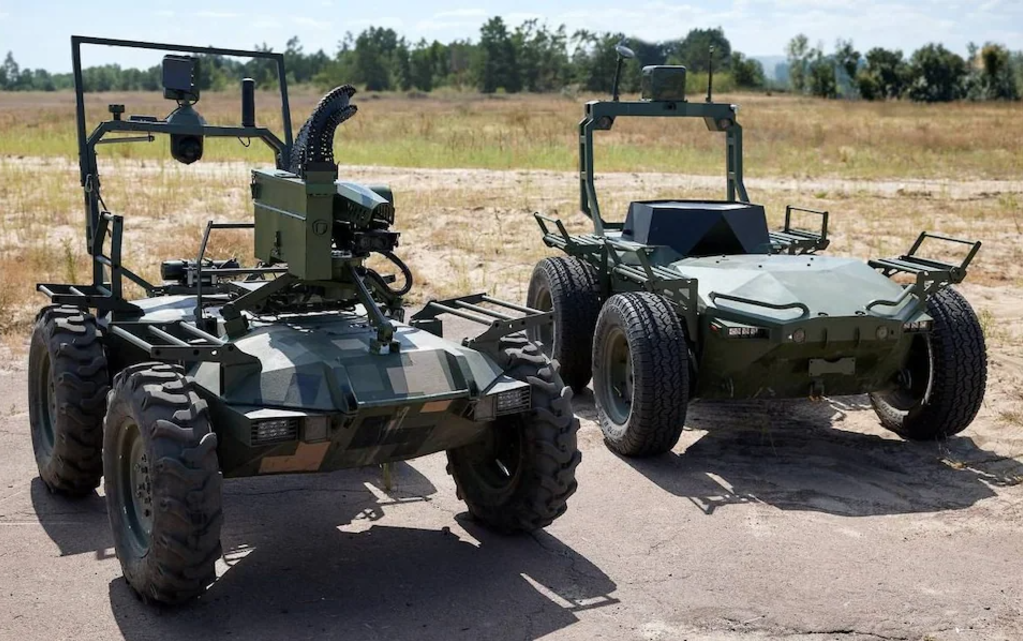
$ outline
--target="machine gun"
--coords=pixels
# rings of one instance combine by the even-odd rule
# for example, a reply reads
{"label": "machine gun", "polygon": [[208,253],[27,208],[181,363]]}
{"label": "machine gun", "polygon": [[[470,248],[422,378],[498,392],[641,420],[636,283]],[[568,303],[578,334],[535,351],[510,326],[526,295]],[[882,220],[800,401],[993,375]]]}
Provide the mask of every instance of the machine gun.
{"label": "machine gun", "polygon": [[[124,278],[141,287],[149,297],[168,295],[195,296],[194,326],[204,333],[215,335],[219,317],[229,338],[238,338],[248,330],[251,316],[362,308],[377,331],[374,351],[398,349],[391,320],[403,320],[402,297],[412,288],[412,272],[395,253],[400,233],[391,230],[395,212],[391,189],[339,181],[332,147],[336,128],[358,112],[350,100],[357,90],[347,84],[326,94],[293,141],[286,79],[282,54],[160,44],[73,36],[72,40],[81,176],[85,196],[87,245],[93,264],[93,285],[40,284],[38,288],[57,304],[92,307],[111,318],[128,320],[142,316],[142,310],[123,296]],[[206,137],[259,139],[275,153],[276,169],[252,171],[251,188],[255,211],[253,223],[208,223],[197,258],[168,260],[162,265],[163,284],[153,284],[123,265],[121,256],[123,218],[110,212],[103,201],[96,153],[98,145],[153,141],[157,134],[169,135],[172,158],[187,165],[202,159]],[[87,135],[80,51],[85,44],[175,51],[164,58],[162,72],[164,96],[179,105],[165,120],[143,114],[124,117],[125,105],[109,105],[112,117]],[[255,82],[247,78],[241,82],[241,126],[208,125],[197,109],[201,58],[197,54],[266,58],[277,65],[284,139],[256,124]],[[224,229],[254,229],[257,267],[241,268],[236,260],[212,261],[205,257],[211,232]],[[401,288],[393,288],[398,275],[382,275],[364,264],[375,252],[391,262],[402,276]],[[144,134],[117,137],[118,133]]]}

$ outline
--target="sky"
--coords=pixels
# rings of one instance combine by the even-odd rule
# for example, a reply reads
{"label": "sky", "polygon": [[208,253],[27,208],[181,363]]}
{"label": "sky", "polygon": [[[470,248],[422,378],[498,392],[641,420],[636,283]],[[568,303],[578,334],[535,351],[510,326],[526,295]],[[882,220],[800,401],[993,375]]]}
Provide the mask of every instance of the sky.
{"label": "sky", "polygon": [[[0,0],[0,56],[11,50],[20,66],[60,72],[70,70],[69,36],[73,34],[239,48],[265,43],[280,51],[291,36],[299,36],[307,52],[322,48],[332,55],[347,30],[356,33],[369,26],[390,27],[411,40],[477,38],[480,24],[488,17],[501,14],[512,26],[532,17],[573,30],[621,31],[651,41],[681,38],[691,28],[723,27],[734,48],[752,56],[778,56],[791,36],[805,32],[813,45],[822,42],[829,51],[838,37],[851,38],[862,52],[874,46],[903,49],[907,54],[925,43],[937,41],[962,54],[969,42],[999,41],[1014,49],[1023,49],[1023,0],[904,0],[892,2],[877,0],[688,0],[680,3],[667,0],[583,0],[498,2],[491,0],[361,0],[213,0],[113,2],[109,0]],[[94,48],[83,53],[85,66],[114,62],[126,66],[156,65],[161,57],[108,48]]]}

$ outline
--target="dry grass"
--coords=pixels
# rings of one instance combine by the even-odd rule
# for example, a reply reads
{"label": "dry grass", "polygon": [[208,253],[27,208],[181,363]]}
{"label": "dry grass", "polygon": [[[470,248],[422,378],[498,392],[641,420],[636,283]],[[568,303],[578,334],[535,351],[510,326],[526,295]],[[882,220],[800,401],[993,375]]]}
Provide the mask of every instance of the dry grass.
{"label": "dry grass", "polygon": [[[537,209],[564,217],[573,229],[586,229],[587,221],[576,212],[577,191],[571,175],[545,172],[502,173],[462,171],[408,173],[398,169],[342,169],[347,178],[368,182],[388,179],[396,189],[403,254],[416,272],[419,286],[411,301],[484,289],[521,301],[535,260],[547,253],[531,215]],[[1005,194],[959,198],[938,194],[835,191],[808,195],[782,188],[751,194],[767,206],[772,225],[779,226],[786,203],[801,204],[831,210],[834,252],[865,258],[901,254],[922,228],[980,238],[988,242],[971,270],[971,284],[1017,289],[1023,286],[1023,246],[1003,239],[1014,234],[1015,208],[1006,205]],[[0,307],[11,328],[24,328],[39,300],[31,296],[35,282],[83,281],[90,274],[81,233],[82,216],[76,168],[65,159],[24,163],[0,161],[0,251],[0,272],[4,281]],[[244,164],[202,165],[191,168],[145,161],[119,161],[103,168],[105,201],[126,218],[125,256],[146,278],[157,279],[160,260],[194,255],[206,220],[248,220],[251,214]],[[624,212],[629,201],[640,198],[679,197],[680,187],[640,175],[616,175],[602,181],[604,213]],[[209,253],[216,257],[251,258],[251,236],[241,231],[214,234]],[[717,191],[696,188],[685,196],[717,198]]]}
{"label": "dry grass", "polygon": [[[1023,104],[973,104],[923,105],[907,103],[869,103],[751,95],[721,96],[740,104],[746,140],[746,166],[748,176],[840,176],[845,178],[922,177],[1016,179],[1023,173]],[[521,168],[571,170],[576,164],[576,129],[585,99],[547,96],[484,97],[473,95],[447,94],[416,99],[372,94],[359,96],[360,115],[345,125],[338,142],[338,156],[347,164],[425,167]],[[598,155],[599,166],[616,171],[669,171],[710,175],[722,171],[723,159],[721,135],[709,135],[700,121],[645,119],[619,122],[613,132],[602,135]],[[67,156],[75,151],[73,100],[71,93],[48,94],[3,94],[0,103],[0,156]],[[107,103],[126,103],[129,112],[164,116],[172,105],[154,93],[89,95],[88,109],[94,121],[105,114]],[[237,123],[239,108],[235,94],[207,94],[198,107],[211,123]],[[234,140],[208,142],[208,158],[266,162],[268,156],[258,143],[247,149]],[[103,152],[126,158],[163,158],[165,143],[109,146]],[[280,130],[280,119],[272,93],[259,94],[259,124]],[[319,95],[300,90],[293,95],[292,113],[296,128],[315,105]]]}
{"label": "dry grass", "polygon": [[[877,105],[744,96],[749,176],[973,176],[1018,179],[1023,155],[1023,113],[1018,105]],[[396,191],[402,254],[414,270],[418,286],[409,303],[481,290],[522,301],[534,262],[547,253],[531,215],[535,209],[562,216],[576,230],[588,224],[577,212],[577,187],[571,174],[545,171],[491,172],[479,170],[434,171],[345,167],[344,177],[364,182],[391,182]],[[968,281],[991,312],[989,338],[1010,346],[1021,342],[1023,322],[1003,301],[1023,288],[1023,223],[1018,182],[964,190],[961,183],[881,189],[879,183],[818,180],[803,183],[772,179],[750,186],[751,197],[767,206],[773,226],[780,224],[785,204],[800,204],[832,211],[833,253],[865,258],[901,254],[922,228],[978,238],[986,242]],[[90,274],[82,235],[83,216],[68,95],[5,95],[0,110],[0,333],[22,342],[42,297],[34,294],[35,282],[87,281]],[[457,98],[414,100],[364,97],[362,115],[344,128],[339,156],[343,163],[439,166],[553,167],[571,169],[576,153],[574,127],[580,105],[563,99],[531,97],[509,100]],[[210,150],[244,162],[204,162],[189,168],[147,157],[165,151],[163,144],[107,147],[119,156],[101,162],[106,203],[126,217],[127,264],[155,281],[161,259],[195,256],[206,220],[250,220],[247,166],[266,163],[267,157],[231,142]],[[620,127],[601,159],[610,168],[674,169],[674,174],[615,173],[600,178],[603,211],[624,213],[629,200],[659,197],[720,197],[719,191],[679,174],[721,172],[721,139],[696,128],[683,145],[649,122]],[[251,258],[251,238],[247,232],[219,232],[209,250],[214,257]],[[210,121],[233,119],[235,106],[223,96],[206,96],[202,104]],[[106,96],[105,100],[147,105],[150,113],[168,106],[161,99],[138,95]],[[295,113],[307,113],[316,96],[297,95]]]}

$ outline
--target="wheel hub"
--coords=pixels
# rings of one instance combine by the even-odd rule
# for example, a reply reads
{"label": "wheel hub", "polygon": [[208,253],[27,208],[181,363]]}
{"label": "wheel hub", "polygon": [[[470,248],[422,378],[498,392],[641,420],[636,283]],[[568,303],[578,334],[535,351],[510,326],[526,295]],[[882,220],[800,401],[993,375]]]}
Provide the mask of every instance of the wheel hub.
{"label": "wheel hub", "polygon": [[136,424],[129,424],[123,428],[118,464],[121,468],[119,493],[126,526],[131,542],[142,552],[148,550],[152,532],[154,512],[150,464],[143,439]]}
{"label": "wheel hub", "polygon": [[48,456],[55,446],[55,422],[58,415],[58,407],[56,387],[56,383],[52,374],[52,365],[51,360],[47,355],[42,364],[42,372],[39,380],[42,382],[42,415],[41,428],[42,444]]}
{"label": "wheel hub", "polygon": [[[533,340],[540,343],[543,352],[550,358],[554,351],[554,344],[555,328],[553,320],[551,323],[542,325],[536,328]],[[553,305],[551,293],[548,289],[545,288],[538,290],[535,304],[536,309],[547,312],[553,310]]]}
{"label": "wheel hub", "polygon": [[631,354],[626,337],[621,331],[615,331],[610,334],[605,345],[605,355],[603,373],[605,394],[602,399],[609,416],[615,423],[622,424],[627,421],[631,411],[634,392],[635,378]]}

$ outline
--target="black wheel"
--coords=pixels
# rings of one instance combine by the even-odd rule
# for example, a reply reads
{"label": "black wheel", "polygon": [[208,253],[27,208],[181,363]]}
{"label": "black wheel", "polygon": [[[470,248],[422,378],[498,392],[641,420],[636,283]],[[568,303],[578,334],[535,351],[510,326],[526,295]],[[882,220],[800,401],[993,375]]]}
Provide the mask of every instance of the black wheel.
{"label": "black wheel", "polygon": [[593,347],[594,392],[600,425],[607,447],[624,456],[646,457],[668,452],[676,445],[683,429],[689,396],[688,348],[684,329],[673,307],[661,296],[645,292],[614,294],[604,305],[597,322]]}
{"label": "black wheel", "polygon": [[968,427],[977,415],[985,395],[987,372],[987,356],[983,330],[973,309],[963,296],[949,286],[928,298],[927,313],[934,319],[931,332],[914,337],[906,367],[899,376],[899,385],[892,391],[870,394],[871,402],[883,426],[906,439],[915,440],[943,439],[959,433]]}
{"label": "black wheel", "polygon": [[102,474],[103,421],[109,384],[108,365],[96,320],[91,314],[73,307],[46,307],[38,314],[32,334],[29,357],[29,407],[32,442],[40,478],[53,491],[79,496],[90,493],[98,487]]}
{"label": "black wheel", "polygon": [[510,337],[502,340],[502,350],[506,360],[506,374],[531,385],[532,412],[498,418],[482,442],[448,451],[448,470],[454,478],[459,498],[465,501],[472,516],[489,527],[504,533],[530,532],[548,525],[565,512],[568,498],[577,490],[575,471],[581,457],[577,444],[578,421],[573,414],[571,406],[571,391],[565,386],[551,362],[536,345],[521,337]]}
{"label": "black wheel", "polygon": [[577,392],[585,388],[590,381],[592,373],[591,348],[593,332],[601,306],[599,282],[596,269],[591,265],[574,257],[552,257],[541,260],[534,269],[527,294],[527,306],[544,311],[554,310],[554,324],[529,330],[529,338],[542,345],[545,354],[559,363],[562,380]]}
{"label": "black wheel", "polygon": [[103,466],[108,513],[113,533],[115,550],[128,585],[145,600],[176,604],[200,595],[215,578],[215,561],[220,557],[221,503],[221,478],[216,451],[217,438],[211,429],[207,405],[196,392],[194,383],[178,366],[156,363],[145,363],[127,368],[115,377],[106,419]]}

